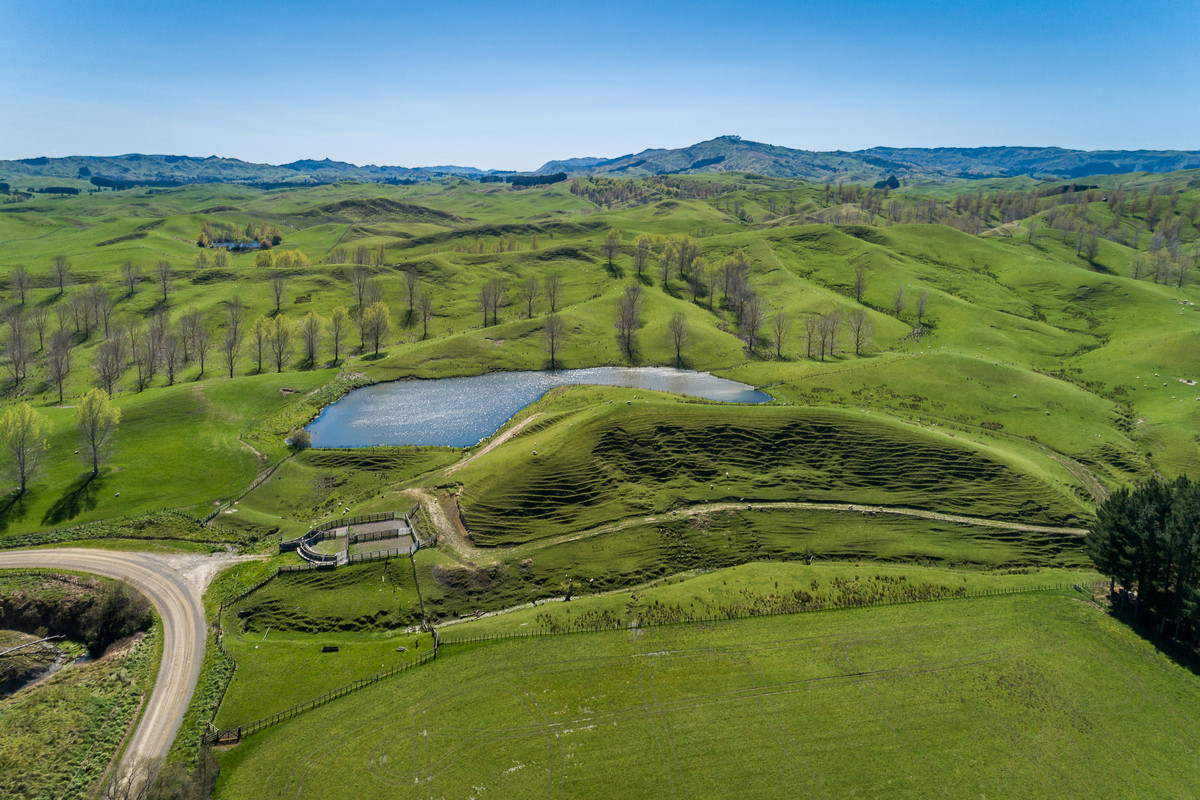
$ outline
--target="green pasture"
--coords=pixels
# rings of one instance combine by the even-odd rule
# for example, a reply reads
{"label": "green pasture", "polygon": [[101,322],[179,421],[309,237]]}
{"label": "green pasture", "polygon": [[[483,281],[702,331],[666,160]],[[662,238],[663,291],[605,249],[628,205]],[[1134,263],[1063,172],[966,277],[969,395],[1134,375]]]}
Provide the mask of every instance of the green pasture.
{"label": "green pasture", "polygon": [[[415,790],[417,796],[622,796],[655,797],[792,794],[927,797],[951,792],[957,796],[1171,796],[1200,777],[1186,734],[1200,721],[1196,676],[1172,663],[1122,625],[1082,601],[1077,593],[1053,593],[938,602],[727,622],[444,647],[437,660],[255,735],[221,756],[220,798],[324,796],[330,786],[366,799]],[[1113,748],[1113,730],[1122,731],[1120,748]]]}
{"label": "green pasture", "polygon": [[[3,533],[11,535],[172,508],[202,516],[216,502],[236,497],[253,479],[262,463],[239,437],[249,433],[255,418],[281,408],[288,402],[280,388],[309,388],[329,377],[318,373],[255,376],[237,381],[219,379],[119,395],[113,402],[123,412],[99,475],[93,478],[80,455],[72,402],[38,408],[50,422],[49,448],[42,473],[23,497],[7,500],[0,522]],[[282,451],[281,442],[272,449]]]}
{"label": "green pasture", "polygon": [[[283,463],[272,478],[251,492],[236,505],[238,516],[288,532],[296,531],[318,521],[337,516],[347,507],[354,507],[359,514],[364,503],[372,504],[394,484],[407,482],[445,466],[461,457],[461,450],[446,448],[419,447],[388,448],[363,451],[322,449],[304,451]],[[392,505],[371,511],[406,511],[414,501],[397,498]]]}
{"label": "green pasture", "polygon": [[[28,377],[0,385],[0,404],[28,399],[51,420],[50,451],[41,476],[0,514],[1,536],[175,507],[198,515],[238,496],[265,465],[287,454],[282,439],[323,405],[363,381],[539,368],[549,365],[542,330],[548,299],[539,291],[530,316],[517,288],[558,276],[558,308],[567,328],[558,363],[566,368],[626,363],[612,321],[618,296],[636,279],[631,261],[637,235],[655,237],[642,285],[641,324],[635,333],[634,364],[676,364],[666,324],[678,312],[688,321],[682,366],[710,370],[767,388],[781,403],[861,410],[850,428],[870,430],[881,417],[918,423],[942,452],[950,445],[999,459],[1017,482],[972,499],[975,514],[1024,515],[1026,498],[1035,506],[1033,517],[1085,518],[1104,489],[1159,472],[1168,476],[1200,468],[1192,352],[1200,332],[1191,278],[1182,288],[1132,278],[1129,261],[1151,246],[1145,230],[1135,248],[1105,240],[1092,262],[1076,253],[1073,235],[1045,225],[1052,198],[1035,203],[1036,237],[995,218],[975,237],[945,225],[884,224],[885,220],[823,197],[823,187],[730,173],[689,178],[716,193],[703,199],[640,183],[651,200],[644,204],[597,205],[565,183],[522,190],[456,180],[401,187],[358,183],[262,191],[233,184],[140,190],[32,200],[0,206],[0,275],[24,264],[33,278],[25,302],[27,316],[42,308],[53,332],[60,316],[76,338],[74,365],[59,409],[36,343]],[[696,473],[659,482],[644,458],[594,464],[594,436],[576,437],[535,459],[511,447],[463,472],[463,508],[482,543],[495,543],[499,517],[512,511],[533,511],[513,541],[704,500],[797,495],[794,475],[723,486]],[[71,401],[95,382],[89,365],[104,335],[76,333],[70,306],[87,284],[105,285],[114,303],[112,322],[146,324],[164,310],[171,321],[195,308],[212,331],[214,344],[203,373],[194,359],[169,387],[161,371],[143,393],[134,391],[131,368],[117,381],[123,415],[106,467],[95,481],[74,460]],[[456,457],[442,450],[358,468],[354,454],[293,460],[221,518],[221,523],[249,542],[293,535],[314,520],[423,480]],[[280,376],[268,353],[259,372],[248,340],[229,380],[217,347],[235,296],[244,308],[243,329],[276,313],[267,278],[280,271],[286,281],[279,312],[292,322],[313,310],[327,319],[335,305],[354,309],[353,264],[360,248],[384,262],[367,267],[391,312],[391,324],[379,357],[359,351],[359,333],[351,329],[335,364],[327,337],[310,370],[294,349]],[[311,263],[278,271],[255,267],[256,253],[234,253],[227,268],[197,267],[195,237],[203,223],[273,225],[283,233],[276,253],[302,252]],[[807,358],[806,321],[830,310],[866,309],[872,338],[858,356],[846,337],[825,360]],[[756,341],[747,342],[715,271],[730,256],[743,253],[768,321]],[[1185,251],[1194,236],[1192,175],[1126,176],[1126,189],[1174,193],[1166,221],[1179,230]],[[696,300],[676,271],[665,282],[658,267],[666,236],[694,235],[710,273]],[[825,469],[827,486],[809,493],[857,502],[913,502],[925,490],[918,474],[906,496]],[[1062,214],[1101,230],[1146,227],[1145,207],[1115,219],[1106,202],[1061,206]],[[906,189],[898,197],[1024,190],[1043,184],[1015,179]],[[508,285],[496,324],[483,325],[478,290],[498,276]],[[547,464],[562,466],[565,482],[528,509],[523,495]],[[434,298],[428,333],[408,309],[406,271]],[[771,340],[769,321],[777,312],[792,321],[778,358]],[[61,295],[50,274],[51,259],[67,255],[72,280]],[[488,470],[512,470],[524,484],[492,491]],[[133,294],[121,288],[121,265],[128,259],[142,271]],[[600,248],[610,227],[623,240],[611,266]],[[155,263],[165,261],[173,274],[165,301],[155,279]],[[861,304],[853,295],[854,267],[867,271]],[[738,455],[716,449],[704,456],[723,477],[720,460]],[[631,433],[641,446],[654,447],[643,426]],[[861,220],[875,224],[817,223],[817,219]],[[898,316],[893,303],[898,288],[907,298]],[[540,438],[568,439],[557,427]],[[679,454],[664,453],[662,463],[675,464]]]}
{"label": "green pasture", "polygon": [[658,513],[697,503],[772,501],[816,501],[904,506],[1045,525],[1071,525],[1088,513],[1082,502],[1069,493],[1070,479],[1056,463],[966,444],[942,434],[896,423],[883,416],[772,406],[747,410],[726,405],[682,404],[633,399],[565,419],[538,433],[509,442],[455,475],[464,485],[460,500],[463,517],[477,545],[515,544],[559,533],[579,530],[638,514]]}
{"label": "green pasture", "polygon": [[[581,547],[592,557],[588,563],[564,564],[561,552],[517,560],[502,569],[465,570],[426,550],[418,554],[417,571],[428,617],[438,622],[443,637],[450,640],[508,633],[544,633],[590,627],[649,626],[691,619],[735,617],[807,610],[820,606],[939,599],[982,591],[1080,583],[1090,585],[1099,577],[1085,570],[1035,566],[992,570],[939,568],[916,564],[754,561],[723,569],[695,561],[689,570],[678,564],[660,564],[673,572],[632,576],[619,574],[622,556],[638,558],[636,542],[616,535],[603,551]],[[369,677],[420,655],[432,640],[414,627],[419,620],[411,570],[403,559],[340,568],[333,572],[285,573],[224,612],[225,646],[238,665],[216,718],[219,728],[235,727],[286,709],[358,679]],[[573,601],[559,603],[570,584]],[[338,653],[322,652],[327,645],[338,645]],[[614,575],[595,569],[603,563]],[[516,587],[523,580],[527,595]]]}
{"label": "green pasture", "polygon": [[[359,679],[371,676],[414,660],[432,648],[432,637],[428,634],[398,632],[376,633],[347,632],[312,634],[264,631],[262,635],[255,633],[225,636],[224,644],[238,665],[214,722],[220,728],[233,728],[288,709]],[[337,646],[337,652],[322,652],[326,646]]]}

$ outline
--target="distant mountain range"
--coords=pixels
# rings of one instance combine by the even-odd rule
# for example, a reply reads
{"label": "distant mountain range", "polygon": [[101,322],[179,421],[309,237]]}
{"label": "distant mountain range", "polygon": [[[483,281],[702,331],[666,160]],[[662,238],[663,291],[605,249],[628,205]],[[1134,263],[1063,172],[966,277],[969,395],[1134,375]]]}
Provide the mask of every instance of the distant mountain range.
{"label": "distant mountain range", "polygon": [[679,149],[652,149],[612,159],[577,158],[545,163],[537,173],[597,174],[619,176],[663,174],[688,174],[721,171],[748,171],[769,176],[817,180],[874,181],[894,174],[899,178],[965,178],[1024,176],[1065,179],[1091,175],[1136,172],[1163,172],[1200,168],[1200,151],[1084,151],[1050,147],[921,148],[877,147],[859,151],[807,151],[743,140],[735,136],[724,136]]}
{"label": "distant mountain range", "polygon": [[[908,148],[877,147],[858,151],[806,151],[723,136],[682,148],[648,150],[615,158],[574,158],[549,161],[532,174],[601,175],[620,177],[741,171],[776,177],[852,182],[877,181],[893,175],[902,180],[1028,176],[1040,178],[1072,179],[1090,175],[1136,172],[1163,172],[1200,168],[1200,151],[1086,151],[1049,147]],[[110,157],[81,156],[0,161],[0,180],[20,190],[33,178],[41,185],[55,178],[75,187],[87,184],[119,188],[129,185],[166,185],[213,182],[276,186],[334,182],[343,180],[403,183],[453,176],[476,179],[491,176],[493,180],[518,173],[454,166],[415,167],[360,165],[337,161],[307,159],[280,165],[258,164],[229,158],[130,154]]]}

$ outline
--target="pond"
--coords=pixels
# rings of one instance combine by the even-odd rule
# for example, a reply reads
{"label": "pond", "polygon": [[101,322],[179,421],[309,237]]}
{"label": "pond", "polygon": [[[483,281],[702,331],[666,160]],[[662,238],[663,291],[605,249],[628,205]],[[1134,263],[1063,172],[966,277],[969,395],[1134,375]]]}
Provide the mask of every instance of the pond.
{"label": "pond", "polygon": [[773,398],[753,387],[700,372],[661,367],[600,367],[587,369],[493,373],[479,376],[383,383],[357,389],[324,409],[308,427],[314,447],[339,448],[385,445],[428,445],[468,447],[495,433],[507,420],[556,386],[588,384],[654,390],[733,403],[765,403]]}

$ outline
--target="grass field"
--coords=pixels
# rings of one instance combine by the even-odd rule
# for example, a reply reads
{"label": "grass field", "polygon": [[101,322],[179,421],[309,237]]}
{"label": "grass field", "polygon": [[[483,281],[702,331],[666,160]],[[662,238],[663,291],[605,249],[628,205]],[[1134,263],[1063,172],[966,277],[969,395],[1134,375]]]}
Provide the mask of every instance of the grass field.
{"label": "grass field", "polygon": [[1122,626],[1071,595],[1048,594],[955,601],[623,632],[575,635],[446,648],[434,663],[253,736],[223,756],[218,798],[318,797],[331,785],[359,797],[522,796],[710,797],[715,796],[960,796],[1051,797],[1119,795],[1135,797],[1173,796],[1200,777],[1187,732],[1200,721],[1196,676],[1175,666]]}
{"label": "grass field", "polygon": [[[354,681],[414,660],[432,647],[432,637],[428,634],[395,632],[302,634],[264,631],[261,635],[257,633],[227,636],[224,643],[239,666],[214,722],[220,728],[232,728],[276,713]],[[337,652],[321,652],[326,645],[339,647]]]}
{"label": "grass field", "polygon": [[[411,508],[418,488],[462,512],[470,537],[388,562],[280,577],[226,612],[227,644],[237,663],[212,655],[174,755],[188,761],[231,672],[218,723],[244,723],[393,666],[422,616],[462,636],[779,611],[848,599],[931,599],[991,586],[1092,581],[1078,536],[902,517],[749,506],[799,501],[902,507],[1046,526],[1087,527],[1107,490],[1144,477],[1200,471],[1200,380],[1194,358],[1200,334],[1195,264],[1197,173],[1124,178],[1143,193],[1156,192],[1162,246],[1153,257],[1149,201],[1117,210],[1102,197],[1038,197],[1020,220],[987,210],[976,235],[827,198],[819,185],[740,174],[704,175],[674,194],[645,179],[648,202],[606,202],[565,183],[525,190],[454,180],[410,186],[345,184],[273,190],[204,185],[25,201],[0,206],[0,278],[26,265],[33,279],[23,300],[7,285],[4,306],[24,312],[32,357],[26,377],[15,380],[11,329],[0,330],[0,410],[26,400],[48,418],[50,451],[27,494],[0,499],[0,544],[40,530],[120,547],[178,539],[264,550],[330,516]],[[1156,733],[1196,727],[1195,681],[1077,597],[1041,596],[946,602],[445,648],[438,660],[257,735],[225,754],[220,797],[386,796],[630,796],[815,795],[1164,796],[1195,782],[1195,752]],[[517,288],[556,277],[565,336],[558,365],[677,364],[667,322],[680,313],[690,332],[677,362],[763,387],[777,400],[767,407],[723,407],[643,392],[577,387],[552,392],[527,412],[543,415],[518,435],[450,476],[443,470],[465,453],[437,447],[292,452],[283,439],[343,392],[372,381],[546,367],[544,292],[529,311]],[[113,397],[123,416],[99,477],[89,480],[78,457],[73,404],[97,380],[92,367],[101,342],[162,319],[175,334],[186,311],[197,311],[214,341],[204,369],[193,357],[170,382],[163,369],[139,392],[128,357]],[[357,311],[353,261],[364,261],[392,323],[376,357],[352,325],[335,358],[327,336],[307,364],[294,337],[281,370],[246,337],[230,378],[217,353],[235,297],[244,309],[243,334],[259,319],[293,325],[309,312]],[[256,253],[234,254],[227,266],[198,266],[195,236],[205,222],[278,226],[291,266],[255,267]],[[742,255],[765,325],[751,338],[718,268]],[[62,403],[42,364],[47,344],[29,327],[40,318],[75,344]],[[694,291],[676,270],[660,270],[668,235],[694,235],[707,272]],[[903,189],[894,202],[1045,188],[1016,179]],[[286,558],[236,567],[208,592],[209,611],[255,583]],[[642,286],[641,318],[629,356],[616,339],[614,308],[629,284]],[[836,353],[814,353],[806,324],[835,309],[844,315]],[[492,325],[483,322],[479,290],[495,278],[508,288]],[[115,334],[82,309],[93,284],[107,292]],[[409,309],[406,273],[433,299],[427,328]],[[843,320],[863,312],[874,333],[856,354]],[[635,276],[633,240],[654,236],[648,268]],[[56,255],[71,259],[71,278],[61,290],[49,271]],[[768,332],[777,313],[792,321],[777,354]],[[1170,262],[1162,276],[1132,272],[1136,258]],[[600,248],[610,228],[624,237],[611,263]],[[1105,234],[1092,257],[1080,254],[1085,230]],[[207,529],[193,520],[238,497]],[[124,261],[142,269],[131,290],[120,280]],[[79,692],[62,711],[91,719]],[[165,287],[154,278],[158,261],[172,270]],[[277,304],[267,276],[286,281]]]}
{"label": "grass field", "polygon": [[[568,332],[558,360],[569,367],[626,362],[612,328],[615,302],[633,276],[632,241],[642,232],[657,237],[641,281],[644,289],[634,362],[674,364],[666,322],[680,312],[690,327],[682,363],[762,385],[784,404],[861,410],[939,431],[991,452],[1041,486],[1022,488],[1036,505],[1062,517],[1088,515],[1071,496],[1051,504],[1044,495],[1093,494],[1154,472],[1175,475],[1200,468],[1200,450],[1192,434],[1200,420],[1190,356],[1200,332],[1195,284],[1133,278],[1129,263],[1151,245],[1144,204],[1114,214],[1100,197],[1063,207],[1044,197],[1031,206],[1043,229],[1037,237],[994,216],[977,237],[944,225],[895,224],[822,196],[821,186],[733,174],[696,177],[704,197],[672,197],[643,180],[651,202],[601,206],[565,183],[525,190],[456,181],[408,186],[348,184],[264,191],[238,186],[197,186],[36,199],[0,207],[0,275],[24,264],[33,276],[23,304],[12,286],[5,301],[31,319],[44,312],[51,334],[61,322],[76,344],[62,408],[40,362],[47,345],[28,329],[33,357],[28,377],[0,385],[1,403],[29,400],[50,419],[50,456],[27,494],[0,508],[0,537],[173,507],[199,515],[242,492],[262,467],[287,455],[282,438],[355,381],[542,368],[548,360],[541,334],[547,299],[539,294],[529,315],[516,290],[524,281],[560,277],[559,309]],[[90,364],[105,336],[99,320],[79,328],[78,302],[93,283],[107,290],[116,327],[149,324],[163,311],[172,330],[186,310],[196,310],[214,337],[205,370],[192,358],[169,387],[162,370],[138,393],[128,364],[115,401],[124,414],[105,470],[89,481],[75,455],[72,403],[95,380]],[[389,465],[360,466],[346,455],[288,461],[275,478],[221,519],[249,541],[293,534],[313,519],[410,481],[451,461],[452,452],[396,453]],[[327,319],[336,305],[357,305],[351,274],[359,246],[383,261],[368,268],[393,319],[379,359],[360,350],[357,331],[351,329],[335,363],[327,337],[311,366],[294,349],[277,375],[268,352],[261,370],[247,338],[230,379],[215,350],[235,295],[244,308],[244,328],[277,314],[266,276],[279,273],[286,282],[278,313],[293,323],[311,309]],[[195,236],[205,222],[278,226],[284,239],[274,253],[303,253],[309,265],[257,268],[254,253],[233,254],[228,267],[196,266]],[[793,322],[778,359],[764,332],[750,344],[715,269],[735,253],[745,253],[749,283],[763,300],[764,314],[787,313]],[[875,329],[871,343],[857,356],[844,334],[836,356],[807,359],[806,320],[831,309],[865,312]],[[1199,196],[1190,172],[1166,176],[1129,176],[1128,188],[1173,193],[1158,205],[1186,248],[1198,233],[1188,210]],[[685,280],[657,269],[666,235],[693,234],[710,271],[694,299]],[[645,486],[625,510],[603,501],[595,518],[697,498],[713,482],[679,478],[686,486]],[[1091,260],[1079,255],[1072,232],[1044,225],[1052,205],[1075,222],[1114,232]],[[468,495],[464,507],[480,521],[482,536],[498,540],[487,515],[526,505],[520,494],[490,497]],[[496,324],[483,325],[478,303],[480,286],[494,277],[508,282]],[[406,271],[435,299],[427,331],[409,312]],[[569,525],[590,523],[567,504],[549,517],[535,514],[524,536],[541,536],[555,513]],[[897,202],[927,191],[934,200],[974,191],[967,181],[950,187],[907,188]],[[61,292],[48,268],[58,254],[71,259],[71,283]],[[599,248],[610,227],[623,233],[623,244],[610,267]],[[606,464],[640,485],[653,463]],[[120,280],[126,260],[142,270],[130,293]],[[852,285],[855,265],[867,268],[867,287],[857,300]],[[982,181],[981,191],[1024,190],[1026,183]],[[165,292],[154,276],[159,260],[173,270]],[[833,475],[830,492],[844,493],[859,487]],[[795,488],[795,476],[776,475],[779,490]],[[909,299],[897,314],[893,296],[900,287]],[[984,502],[980,513],[1014,513]],[[581,477],[578,498],[591,491]]]}
{"label": "grass field", "polygon": [[[1004,588],[1093,583],[1099,577],[1087,570],[1031,567],[997,570],[938,568],[913,564],[906,565],[753,561],[724,569],[697,567],[635,582],[633,575],[605,574],[600,566],[617,567],[628,541],[618,540],[611,551],[593,552],[591,562],[575,564],[569,581],[558,581],[554,572],[525,562],[473,571],[457,569],[434,551],[419,551],[417,571],[428,619],[439,620],[443,637],[451,640],[501,633],[545,633],[601,626],[650,625],[713,617],[724,618],[804,610],[819,606],[937,599]],[[225,612],[225,644],[238,666],[217,716],[219,727],[234,727],[277,712],[416,657],[432,644],[428,635],[416,631],[420,616],[411,570],[403,559],[342,568],[333,572],[285,573]],[[566,592],[570,582],[573,602],[558,602]],[[459,614],[483,614],[482,618],[453,619]],[[325,645],[338,645],[339,653],[321,652]]]}

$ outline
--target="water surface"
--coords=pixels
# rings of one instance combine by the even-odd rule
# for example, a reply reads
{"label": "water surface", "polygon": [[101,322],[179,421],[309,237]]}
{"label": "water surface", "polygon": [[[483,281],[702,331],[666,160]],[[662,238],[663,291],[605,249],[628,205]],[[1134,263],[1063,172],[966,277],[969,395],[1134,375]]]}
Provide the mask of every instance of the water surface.
{"label": "water surface", "polygon": [[308,427],[315,447],[339,448],[384,445],[431,445],[468,447],[495,433],[507,420],[556,386],[587,384],[655,390],[733,403],[763,403],[772,398],[754,387],[700,372],[661,367],[600,367],[584,369],[551,371],[505,372],[458,378],[388,382],[357,389],[325,409]]}

